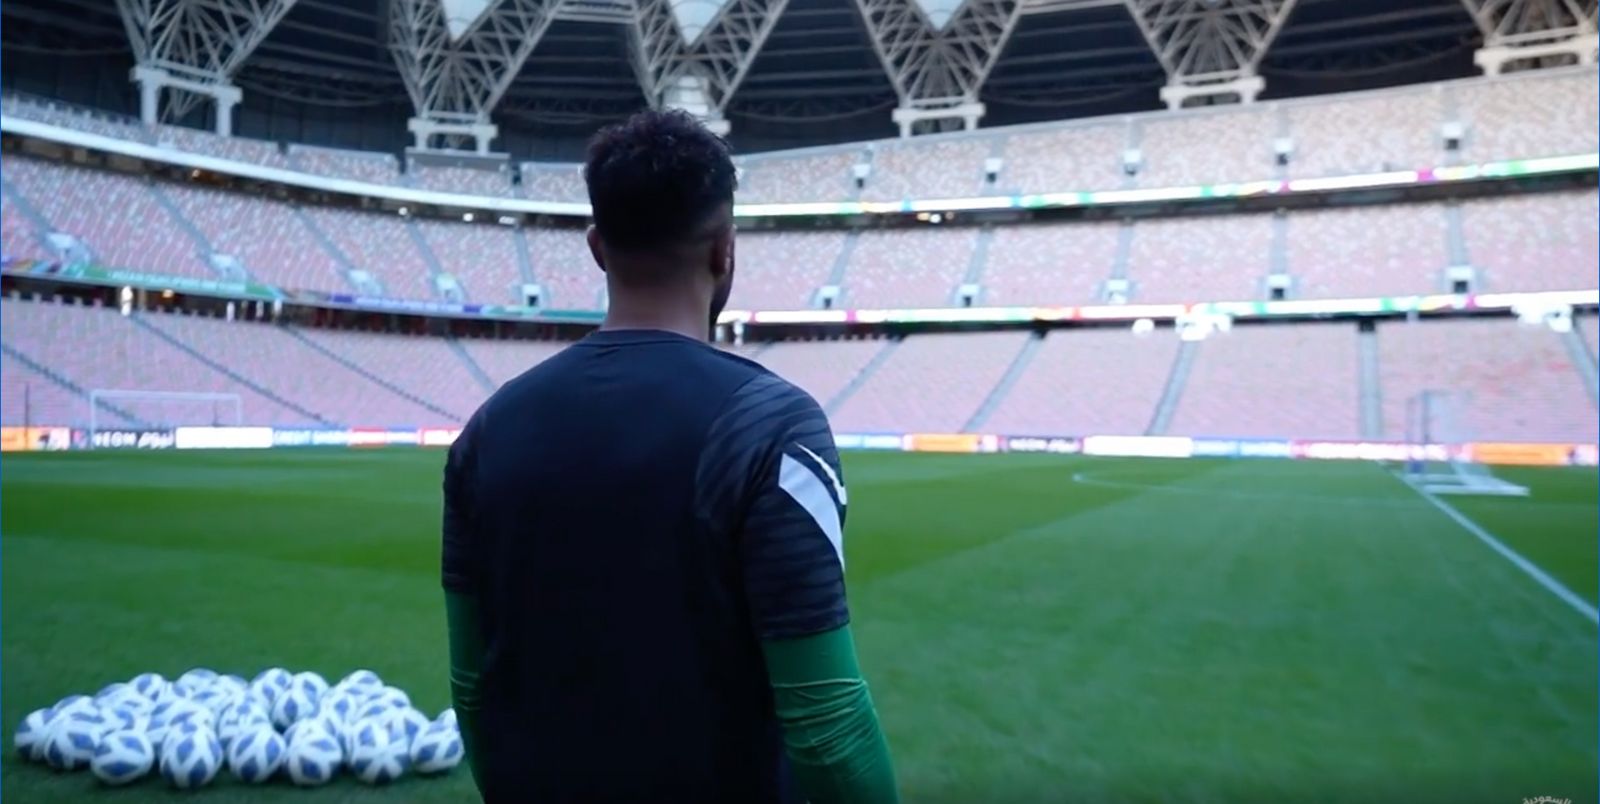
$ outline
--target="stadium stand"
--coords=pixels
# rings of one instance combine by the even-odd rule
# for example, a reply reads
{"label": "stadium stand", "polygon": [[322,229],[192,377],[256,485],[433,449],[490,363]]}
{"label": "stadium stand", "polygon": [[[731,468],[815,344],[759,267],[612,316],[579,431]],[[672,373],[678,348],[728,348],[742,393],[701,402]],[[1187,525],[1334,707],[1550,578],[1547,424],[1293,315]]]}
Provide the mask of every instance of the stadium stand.
{"label": "stadium stand", "polygon": [[508,173],[503,169],[493,170],[465,167],[413,165],[406,174],[410,184],[418,188],[446,192],[493,197],[508,197],[511,193],[511,187]]}
{"label": "stadium stand", "polygon": [[1143,187],[1185,186],[1265,179],[1274,175],[1273,133],[1276,129],[1273,110],[1258,106],[1249,108],[1229,107],[1190,111],[1149,119],[1141,125],[1140,148],[1143,160],[1136,182]]}
{"label": "stadium stand", "polygon": [[289,151],[289,157],[294,169],[319,176],[348,179],[376,184],[389,185],[401,183],[397,160],[389,154],[331,149],[300,145],[291,145]]}
{"label": "stadium stand", "polygon": [[851,148],[811,153],[749,157],[735,160],[740,173],[737,201],[743,203],[762,203],[820,201],[840,201],[856,197],[852,168],[861,160],[860,147]]}
{"label": "stadium stand", "polygon": [[920,227],[904,229],[866,231],[860,235],[844,278],[844,306],[859,308],[888,307],[934,307],[951,306],[953,293],[968,269],[980,230],[974,227],[935,228]]}
{"label": "stadium stand", "polygon": [[497,388],[568,346],[565,342],[549,341],[492,340],[470,338],[457,341],[466,353]]}
{"label": "stadium stand", "polygon": [[528,162],[520,166],[521,185],[518,192],[523,198],[574,203],[588,203],[587,188],[579,164],[547,164]]}
{"label": "stadium stand", "polygon": [[158,202],[144,179],[114,172],[79,167],[18,156],[8,156],[4,162],[6,181],[33,205],[55,230],[71,234],[87,245],[101,263],[113,266],[137,268],[179,276],[214,277],[199,246]]}
{"label": "stadium stand", "polygon": [[1133,335],[1126,326],[1052,332],[1040,345],[1026,369],[984,424],[987,431],[1020,435],[1144,434],[1151,423],[1156,405],[1166,385],[1180,342],[1171,329],[1161,329],[1144,336]]}
{"label": "stadium stand", "polygon": [[137,119],[74,106],[65,103],[6,92],[0,96],[0,111],[6,115],[113,138],[146,143],[153,142],[148,129]]}
{"label": "stadium stand", "polygon": [[598,309],[604,288],[604,274],[595,264],[588,248],[584,229],[556,229],[534,228],[526,231],[535,276],[544,289],[543,307],[560,309]]}
{"label": "stadium stand", "polygon": [[306,208],[303,212],[334,244],[353,266],[367,271],[383,285],[385,295],[396,298],[437,299],[426,257],[419,251],[407,227],[408,219],[399,216],[330,208]]}
{"label": "stadium stand", "polygon": [[1590,153],[1600,148],[1600,86],[1593,69],[1579,68],[1569,71],[1517,74],[1500,78],[1468,81],[1453,85],[1461,122],[1467,127],[1462,153],[1473,161],[1482,161]]}
{"label": "stadium stand", "polygon": [[1600,193],[1589,190],[1470,200],[1462,203],[1462,227],[1469,262],[1480,271],[1481,289],[1529,291],[1587,289],[1596,286],[1596,255],[1600,253],[1600,230],[1595,223],[1600,217]]}
{"label": "stadium stand", "polygon": [[505,226],[446,222],[418,219],[413,222],[444,271],[454,276],[462,287],[465,300],[502,304],[521,304],[521,278],[519,274],[514,230]]}
{"label": "stadium stand", "polygon": [[773,343],[757,349],[750,357],[808,393],[821,405],[827,406],[858,376],[889,342],[881,339],[838,339],[819,341],[786,341]]}
{"label": "stadium stand", "polygon": [[992,391],[1031,334],[1014,331],[916,335],[905,338],[862,384],[840,403],[832,415],[833,425],[838,432],[920,432],[947,433],[960,432]]}
{"label": "stadium stand", "polygon": [[348,283],[338,262],[315,244],[291,206],[277,201],[245,198],[236,194],[192,185],[164,185],[164,191],[185,216],[203,233],[214,250],[236,258],[249,274],[261,282],[286,288],[323,291],[348,290]]}
{"label": "stadium stand", "polygon": [[276,143],[239,137],[223,137],[207,132],[180,126],[165,125],[155,128],[154,137],[158,145],[190,153],[202,154],[232,161],[284,169],[292,169],[292,165]]}
{"label": "stadium stand", "polygon": [[1187,219],[1150,219],[1137,222],[1133,228],[1126,276],[1135,284],[1133,299],[1141,303],[1192,302],[1207,300],[1243,300],[1263,297],[1261,282],[1270,270],[1272,215],[1250,214]]}
{"label": "stadium stand", "polygon": [[982,276],[983,304],[990,305],[1077,304],[1098,302],[1098,290],[1102,282],[1112,275],[1117,249],[1120,223],[1093,222],[996,227],[988,251],[987,266]]}
{"label": "stadium stand", "polygon": [[1578,329],[1584,340],[1591,360],[1600,364],[1600,321],[1593,314],[1589,315],[1574,316],[1574,327]]}
{"label": "stadium stand", "polygon": [[[0,423],[9,426],[65,426],[76,423],[85,417],[88,403],[84,396],[72,391],[9,354],[0,354]],[[134,424],[121,416],[107,411],[106,421],[108,425],[127,426]]]}
{"label": "stadium stand", "polygon": [[1445,119],[1440,85],[1429,85],[1415,88],[1393,89],[1329,99],[1316,99],[1286,104],[1294,150],[1287,171],[1296,178],[1407,169],[1442,164],[1444,151],[1440,128]]}
{"label": "stadium stand", "polygon": [[1227,332],[1216,333],[1199,343],[1189,374],[1168,430],[1168,434],[1236,438],[1292,438],[1354,440],[1360,438],[1358,363],[1356,329],[1349,323],[1284,324],[1236,326]]}
{"label": "stadium stand", "polygon": [[1302,298],[1337,298],[1441,292],[1443,271],[1449,261],[1447,243],[1447,224],[1443,204],[1418,204],[1292,212],[1288,218],[1288,270],[1294,281],[1293,295]]}
{"label": "stadium stand", "polygon": [[23,258],[36,258],[44,256],[45,249],[41,245],[38,232],[13,201],[7,197],[0,197],[0,246],[5,256]]}
{"label": "stadium stand", "polygon": [[804,309],[812,306],[812,294],[826,282],[845,244],[845,232],[835,230],[808,232],[741,232],[736,240],[737,271],[729,309],[766,310]]}
{"label": "stadium stand", "polygon": [[920,198],[944,198],[984,195],[984,162],[992,150],[992,138],[967,135],[960,138],[917,142],[875,144],[870,175],[861,194],[862,201],[896,201]]}
{"label": "stadium stand", "polygon": [[[447,414],[451,421],[465,421],[487,396],[487,392],[444,338],[428,335],[405,335],[306,328],[298,330],[302,336],[419,403]],[[436,411],[432,421],[440,421],[440,414]]]}
{"label": "stadium stand", "polygon": [[1003,166],[996,186],[1015,192],[1036,193],[1116,188],[1124,185],[1123,154],[1128,145],[1127,124],[1120,122],[1033,129],[1011,134],[1005,141]]}
{"label": "stadium stand", "polygon": [[1378,327],[1384,435],[1396,440],[1406,436],[1406,401],[1423,391],[1436,390],[1469,394],[1468,405],[1452,431],[1435,434],[1446,440],[1487,440],[1594,443],[1598,438],[1596,405],[1587,397],[1581,378],[1557,335],[1545,327],[1529,327],[1507,319],[1457,319],[1416,323],[1380,323]]}

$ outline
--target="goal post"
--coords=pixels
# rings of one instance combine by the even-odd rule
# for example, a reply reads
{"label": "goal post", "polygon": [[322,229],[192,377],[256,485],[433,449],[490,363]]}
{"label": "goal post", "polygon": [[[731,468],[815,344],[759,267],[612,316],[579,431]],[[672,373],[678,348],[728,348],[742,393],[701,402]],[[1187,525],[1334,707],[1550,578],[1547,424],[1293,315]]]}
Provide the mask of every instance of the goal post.
{"label": "goal post", "polygon": [[1527,496],[1529,489],[1494,476],[1489,467],[1473,460],[1465,446],[1476,440],[1467,415],[1471,400],[1470,393],[1457,391],[1425,390],[1406,399],[1406,440],[1412,452],[1405,468],[1405,478],[1414,486],[1428,493],[1506,496]]}
{"label": "goal post", "polygon": [[183,426],[242,426],[242,399],[238,393],[93,389],[88,392],[89,406],[89,444],[92,449],[104,439],[98,434],[111,430],[152,430],[171,431]]}

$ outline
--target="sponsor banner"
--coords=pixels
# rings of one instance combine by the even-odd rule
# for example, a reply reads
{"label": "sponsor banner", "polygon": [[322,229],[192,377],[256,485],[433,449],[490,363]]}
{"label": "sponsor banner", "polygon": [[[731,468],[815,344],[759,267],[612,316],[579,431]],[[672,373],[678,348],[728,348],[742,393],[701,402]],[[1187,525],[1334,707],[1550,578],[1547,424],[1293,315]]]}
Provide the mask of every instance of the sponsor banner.
{"label": "sponsor banner", "polygon": [[1292,453],[1290,442],[1273,440],[1193,438],[1192,454],[1195,457],[1283,458],[1291,457]]}
{"label": "sponsor banner", "polygon": [[973,453],[983,451],[983,437],[973,434],[945,434],[915,433],[905,435],[904,448],[909,452]]}
{"label": "sponsor banner", "polygon": [[32,427],[6,426],[0,428],[0,452],[47,451],[66,450],[72,448],[73,434],[71,428],[57,427]]}
{"label": "sponsor banner", "polygon": [[847,433],[835,435],[835,445],[842,450],[880,450],[901,451],[909,448],[906,444],[906,437],[896,434],[852,434]]}
{"label": "sponsor banner", "polygon": [[1201,438],[1193,438],[1192,443],[1192,457],[1239,457],[1240,442],[1236,440]]}
{"label": "sponsor banner", "polygon": [[1398,442],[1353,442],[1293,441],[1291,445],[1291,457],[1307,459],[1394,461],[1419,460],[1441,461],[1450,459],[1450,450],[1446,446],[1437,444],[1417,445]]}
{"label": "sponsor banner", "polygon": [[349,430],[318,428],[273,428],[273,447],[323,446],[348,446],[350,442]]}
{"label": "sponsor banner", "polygon": [[252,449],[271,448],[274,443],[273,429],[269,427],[178,427],[175,432],[175,445],[177,449]]}
{"label": "sponsor banner", "polygon": [[1106,456],[1187,458],[1193,456],[1193,440],[1187,437],[1106,436],[1091,436],[1083,439],[1082,450],[1084,454]]}
{"label": "sponsor banner", "polygon": [[413,429],[386,429],[359,428],[348,431],[350,447],[374,447],[396,445],[418,445],[420,441],[420,431]]}
{"label": "sponsor banner", "polygon": [[85,445],[89,448],[97,449],[108,448],[170,449],[175,447],[175,433],[170,430],[99,429],[91,433],[85,432]]}
{"label": "sponsor banner", "polygon": [[1487,464],[1541,466],[1579,465],[1594,465],[1595,445],[1535,443],[1476,442],[1466,445],[1466,453],[1473,461]]}
{"label": "sponsor banner", "polygon": [[1082,443],[1078,438],[1056,437],[1047,438],[1041,437],[1024,437],[1015,436],[1003,438],[1003,449],[1008,452],[1031,453],[1075,454],[1082,452]]}
{"label": "sponsor banner", "polygon": [[426,428],[420,431],[420,442],[422,446],[449,446],[458,438],[461,432],[460,428],[441,429],[437,428]]}

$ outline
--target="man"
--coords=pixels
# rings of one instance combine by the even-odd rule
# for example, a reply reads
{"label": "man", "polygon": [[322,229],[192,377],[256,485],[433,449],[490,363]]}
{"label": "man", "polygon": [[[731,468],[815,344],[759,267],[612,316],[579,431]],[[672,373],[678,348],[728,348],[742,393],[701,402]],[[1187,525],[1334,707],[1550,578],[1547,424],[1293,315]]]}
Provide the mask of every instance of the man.
{"label": "man", "polygon": [[452,691],[474,777],[486,801],[884,802],[897,800],[891,760],[855,656],[843,584],[842,528],[847,495],[828,423],[814,399],[756,364],[720,351],[704,341],[730,293],[735,267],[732,200],[736,177],[726,144],[685,113],[649,111],[599,133],[590,144],[585,172],[594,218],[587,242],[606,278],[611,305],[601,329],[507,384],[476,412],[449,453],[444,482],[443,571],[450,639]]}

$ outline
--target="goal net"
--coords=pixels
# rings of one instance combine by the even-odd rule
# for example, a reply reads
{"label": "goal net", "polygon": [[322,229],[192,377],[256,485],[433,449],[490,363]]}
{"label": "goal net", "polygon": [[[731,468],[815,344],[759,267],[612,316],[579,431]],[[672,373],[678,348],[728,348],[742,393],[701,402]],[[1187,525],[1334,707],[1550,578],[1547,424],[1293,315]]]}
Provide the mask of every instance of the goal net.
{"label": "goal net", "polygon": [[183,426],[238,426],[242,424],[242,404],[239,394],[171,391],[141,391],[106,389],[94,389],[89,392],[89,443],[90,447],[140,446],[130,434],[153,431],[169,432]]}
{"label": "goal net", "polygon": [[1406,439],[1413,452],[1406,466],[1406,479],[1414,486],[1428,493],[1512,496],[1526,496],[1529,489],[1494,476],[1488,466],[1473,461],[1464,445],[1476,440],[1466,416],[1471,397],[1465,392],[1427,390],[1408,398],[1406,404]]}

